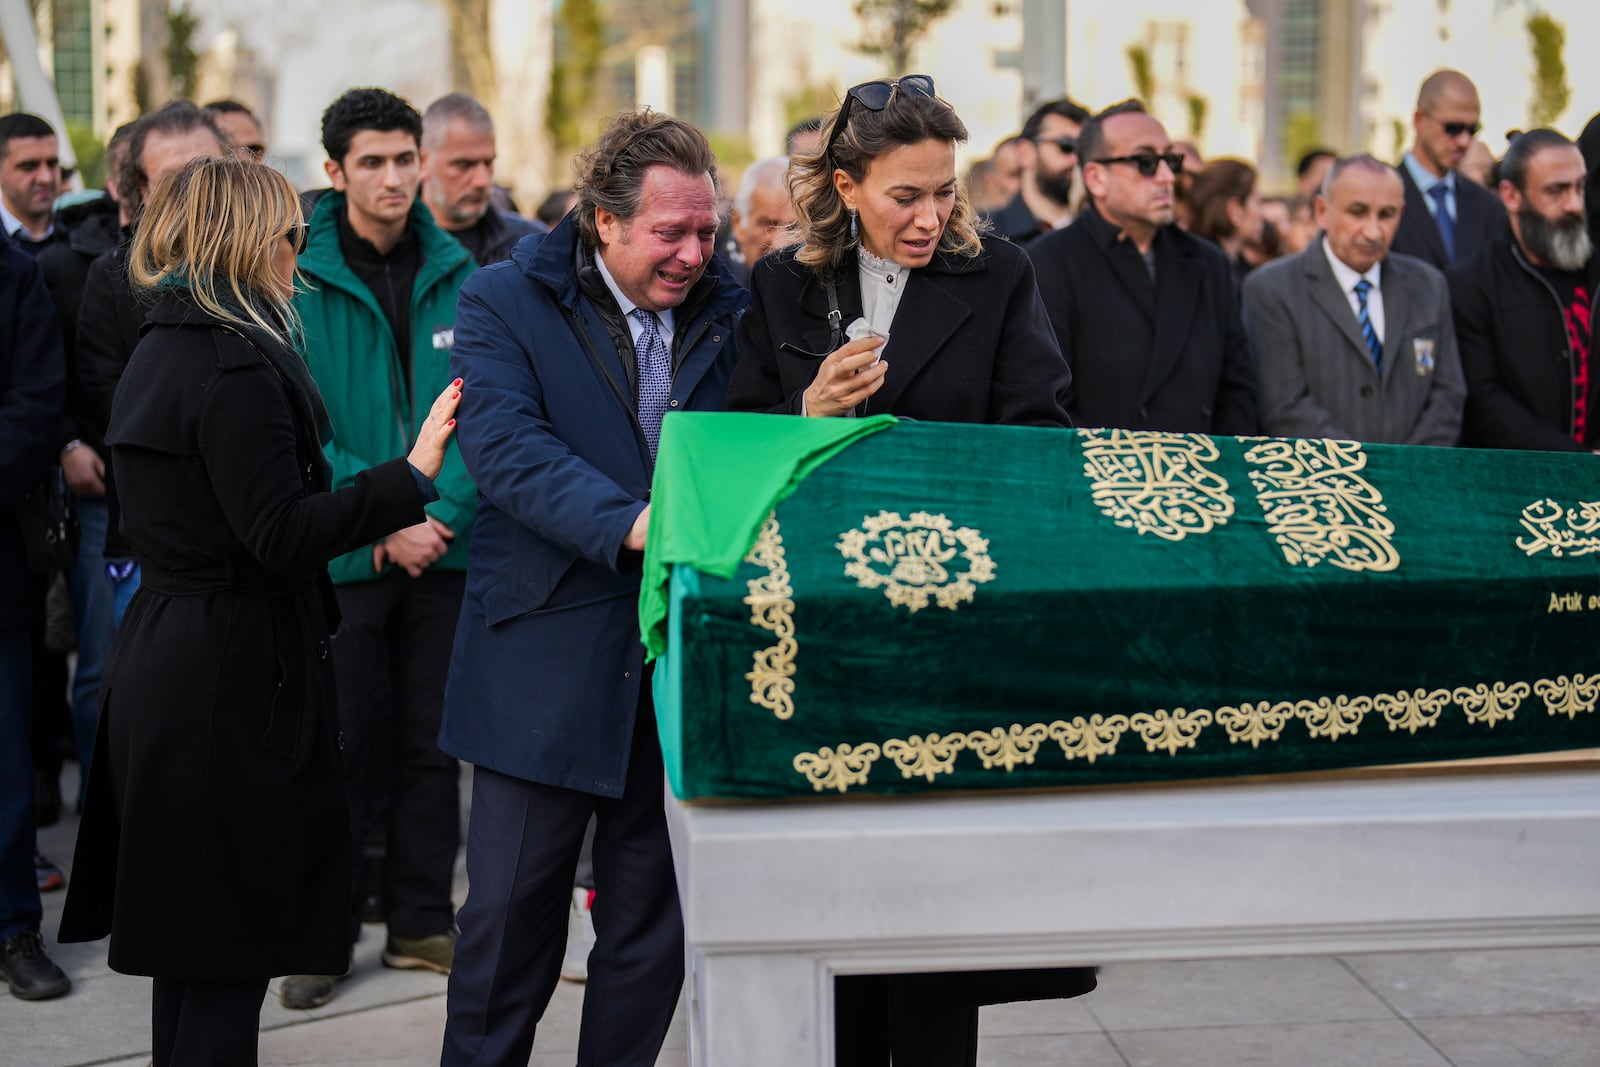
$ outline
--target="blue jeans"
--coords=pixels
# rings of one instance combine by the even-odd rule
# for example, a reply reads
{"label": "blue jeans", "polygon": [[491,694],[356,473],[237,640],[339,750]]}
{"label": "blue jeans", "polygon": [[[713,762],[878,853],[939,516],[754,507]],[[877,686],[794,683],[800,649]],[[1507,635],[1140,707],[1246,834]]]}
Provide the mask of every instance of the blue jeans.
{"label": "blue jeans", "polygon": [[110,582],[113,593],[113,632],[119,627],[134,594],[141,584],[141,572],[139,566],[135,565],[130,576],[123,580]]}
{"label": "blue jeans", "polygon": [[32,702],[32,665],[28,627],[0,617],[0,940],[39,926],[42,911],[33,864],[36,845],[34,799],[35,786],[31,754]]}
{"label": "blue jeans", "polygon": [[100,683],[113,632],[114,589],[105,576],[103,552],[107,533],[108,511],[104,498],[77,498],[81,535],[77,560],[68,577],[78,645],[76,666],[72,682],[72,709],[74,738],[80,766],[80,782],[87,783],[89,763],[94,746]]}

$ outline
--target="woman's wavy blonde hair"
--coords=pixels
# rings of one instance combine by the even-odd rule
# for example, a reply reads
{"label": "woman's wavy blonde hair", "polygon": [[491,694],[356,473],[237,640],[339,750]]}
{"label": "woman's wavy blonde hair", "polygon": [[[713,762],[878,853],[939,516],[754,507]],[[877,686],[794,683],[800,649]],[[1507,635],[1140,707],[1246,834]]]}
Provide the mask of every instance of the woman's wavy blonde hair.
{"label": "woman's wavy blonde hair", "polygon": [[[893,149],[930,140],[964,144],[969,132],[947,101],[897,89],[884,109],[876,112],[857,104],[852,106],[846,128],[830,147],[825,140],[816,154],[792,156],[788,182],[796,216],[795,230],[803,243],[795,258],[823,276],[835,275],[853,247],[849,213],[834,184],[834,170],[842,170],[855,182],[861,183],[873,161]],[[971,203],[964,182],[957,180],[954,205],[937,245],[939,251],[973,257],[982,251],[980,216]],[[833,129],[840,109],[836,108],[821,120],[825,138]]]}
{"label": "woman's wavy blonde hair", "polygon": [[128,275],[134,287],[151,290],[181,285],[206,312],[233,325],[258,328],[292,348],[299,331],[291,294],[285,294],[271,264],[278,243],[304,224],[300,201],[289,182],[275,170],[247,158],[224,156],[199,158],[158,180],[148,199],[129,253]]}

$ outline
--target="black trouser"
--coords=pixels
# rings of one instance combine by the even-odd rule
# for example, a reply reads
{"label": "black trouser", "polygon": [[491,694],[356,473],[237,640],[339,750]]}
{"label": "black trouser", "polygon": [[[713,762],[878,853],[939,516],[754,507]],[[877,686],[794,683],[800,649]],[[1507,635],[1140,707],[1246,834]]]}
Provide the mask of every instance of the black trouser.
{"label": "black trouser", "polygon": [[155,977],[152,990],[153,1067],[255,1067],[258,1061],[259,1017],[268,983],[265,979],[246,983],[201,983]]}
{"label": "black trouser", "polygon": [[594,862],[597,893],[593,914],[597,942],[589,958],[577,1057],[579,1067],[652,1067],[676,1007],[683,976],[683,930],[663,804],[664,774],[648,683],[642,689],[623,795],[614,799],[543,785],[476,767],[467,850],[469,892],[460,914],[461,935],[449,984],[448,1016],[441,1062],[444,1067],[526,1067],[537,1027],[558,981],[576,864],[587,823],[595,815]]}
{"label": "black trouser", "polygon": [[[414,579],[398,569],[370,582],[336,586],[343,620],[332,644],[343,744],[342,763],[352,830],[353,872],[359,879],[366,836],[369,786],[388,791],[389,803],[387,882],[389,932],[396,937],[413,938],[442,933],[455,921],[450,892],[459,840],[459,763],[438,748],[444,688],[464,586],[464,572],[433,569]],[[387,732],[393,743],[388,782],[369,783],[372,745]],[[352,886],[352,937],[359,928],[359,902]]]}

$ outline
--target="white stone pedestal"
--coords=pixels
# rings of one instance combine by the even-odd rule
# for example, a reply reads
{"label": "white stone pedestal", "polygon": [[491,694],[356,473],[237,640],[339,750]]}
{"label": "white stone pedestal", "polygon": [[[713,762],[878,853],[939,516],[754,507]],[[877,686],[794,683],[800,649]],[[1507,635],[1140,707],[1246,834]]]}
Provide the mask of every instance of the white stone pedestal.
{"label": "white stone pedestal", "polygon": [[668,805],[687,933],[691,1063],[697,1067],[829,1067],[832,1063],[832,978],[838,974],[1030,967],[1225,956],[1600,944],[1600,769],[1506,770],[1335,780],[1120,788],[1071,793],[911,799],[834,799],[816,803]]}

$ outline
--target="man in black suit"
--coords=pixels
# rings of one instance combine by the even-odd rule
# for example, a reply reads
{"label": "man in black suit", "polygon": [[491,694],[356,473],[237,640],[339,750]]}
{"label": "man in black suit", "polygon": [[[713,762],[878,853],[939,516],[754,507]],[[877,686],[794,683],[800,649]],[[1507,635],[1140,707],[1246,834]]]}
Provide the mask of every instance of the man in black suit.
{"label": "man in black suit", "polygon": [[1457,174],[1457,170],[1480,126],[1480,104],[1476,88],[1466,76],[1454,70],[1440,70],[1429,76],[1421,86],[1413,119],[1414,142],[1397,168],[1404,186],[1405,210],[1391,250],[1426,260],[1443,272],[1453,264],[1466,263],[1498,237],[1505,226],[1505,211],[1496,195]]}
{"label": "man in black suit", "polygon": [[1075,173],[1079,163],[1076,140],[1083,125],[1090,117],[1088,111],[1065,97],[1042,104],[1029,116],[1017,141],[1021,177],[1018,192],[1006,206],[991,217],[995,234],[1020,244],[1052,230],[1067,226],[1072,220],[1071,204]]}
{"label": "man in black suit", "polygon": [[1174,227],[1174,181],[1183,164],[1163,126],[1134,100],[1110,108],[1085,123],[1077,142],[1090,203],[1070,227],[1047,234],[1028,246],[1045,306],[1073,377],[1066,404],[1076,426],[1247,435],[1258,431],[1257,401],[1248,349],[1230,264],[1218,247]]}

